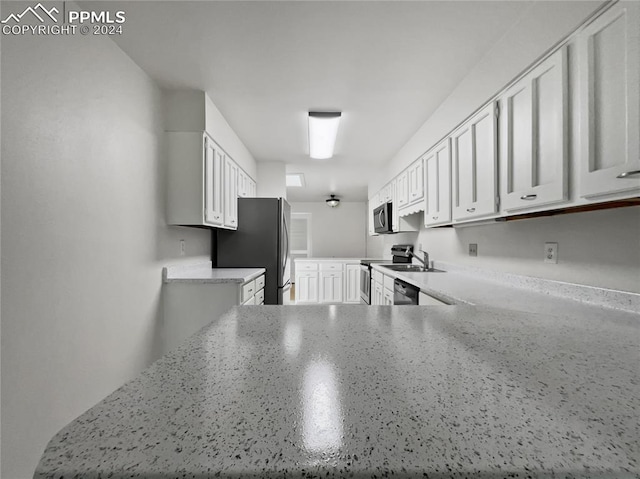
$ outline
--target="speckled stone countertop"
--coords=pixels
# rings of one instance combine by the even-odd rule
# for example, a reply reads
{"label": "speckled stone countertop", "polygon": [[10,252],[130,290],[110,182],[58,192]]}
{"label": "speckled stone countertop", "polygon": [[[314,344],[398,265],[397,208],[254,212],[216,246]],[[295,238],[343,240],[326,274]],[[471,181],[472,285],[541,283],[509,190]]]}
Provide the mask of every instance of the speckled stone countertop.
{"label": "speckled stone countertop", "polygon": [[265,268],[211,268],[211,261],[197,264],[183,265],[163,268],[163,283],[181,282],[194,283],[237,283],[241,284],[256,278],[265,273]]}
{"label": "speckled stone countertop", "polygon": [[324,306],[235,307],[60,431],[48,444],[34,478],[162,478],[389,477],[535,477],[640,477],[640,325],[636,314],[591,307],[585,314],[579,309],[552,315],[477,306],[380,306],[336,305]]}
{"label": "speckled stone countertop", "polygon": [[373,269],[413,284],[429,295],[451,304],[468,304],[498,307],[530,312],[555,314],[559,311],[572,311],[577,315],[588,314],[595,307],[614,308],[631,312],[640,313],[640,294],[598,288],[532,277],[481,270],[470,270],[442,262],[435,262],[435,267],[444,270],[444,273],[400,272],[393,271],[380,264],[372,264]]}

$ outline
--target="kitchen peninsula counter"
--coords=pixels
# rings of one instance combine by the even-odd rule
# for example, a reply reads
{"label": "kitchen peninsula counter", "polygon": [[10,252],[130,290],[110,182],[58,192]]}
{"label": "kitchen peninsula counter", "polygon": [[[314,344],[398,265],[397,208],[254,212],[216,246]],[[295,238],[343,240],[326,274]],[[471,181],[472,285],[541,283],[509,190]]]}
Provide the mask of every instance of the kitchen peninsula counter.
{"label": "kitchen peninsula counter", "polygon": [[226,477],[448,477],[640,477],[639,419],[640,415],[639,328],[638,314],[592,307],[589,314],[545,314],[480,306],[408,307],[333,305],[303,306],[236,307],[192,337],[60,431],[49,443],[35,473],[35,478]]}

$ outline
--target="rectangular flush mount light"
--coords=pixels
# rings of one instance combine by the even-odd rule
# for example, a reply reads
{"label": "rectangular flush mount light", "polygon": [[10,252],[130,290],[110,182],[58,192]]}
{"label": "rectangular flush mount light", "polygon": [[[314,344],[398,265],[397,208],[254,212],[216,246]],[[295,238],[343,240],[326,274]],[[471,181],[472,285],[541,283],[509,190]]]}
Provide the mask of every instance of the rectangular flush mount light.
{"label": "rectangular flush mount light", "polygon": [[327,159],[332,157],[336,139],[339,124],[341,116],[341,112],[309,112],[309,135],[310,157],[314,159]]}

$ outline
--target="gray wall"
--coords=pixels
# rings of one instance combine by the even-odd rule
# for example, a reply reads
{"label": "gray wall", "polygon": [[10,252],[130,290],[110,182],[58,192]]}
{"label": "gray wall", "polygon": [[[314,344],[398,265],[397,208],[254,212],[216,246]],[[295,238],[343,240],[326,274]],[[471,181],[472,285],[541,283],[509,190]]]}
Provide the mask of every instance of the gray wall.
{"label": "gray wall", "polygon": [[362,202],[341,202],[340,207],[332,208],[321,202],[291,202],[291,213],[311,213],[312,257],[336,257],[345,258],[352,257],[359,258],[365,256],[366,248],[366,238],[365,234],[366,222],[366,204]]}
{"label": "gray wall", "polygon": [[[417,245],[421,243],[424,249],[430,253],[431,259],[555,280],[640,293],[640,206],[571,214],[460,228],[449,228],[421,229],[419,233],[408,233],[368,238],[368,255],[389,257],[389,249],[392,244],[405,242]],[[544,242],[558,242],[558,264],[543,263]],[[478,243],[478,257],[468,257],[468,243]]]}
{"label": "gray wall", "polygon": [[2,342],[1,346],[2,386],[2,477],[7,479],[30,478],[48,439],[67,423],[135,375],[157,358],[161,323],[161,266],[179,261],[179,239],[186,239],[188,259],[209,259],[208,231],[165,226],[162,103],[161,91],[112,41],[93,36],[43,37],[26,35],[2,37],[2,279]]}

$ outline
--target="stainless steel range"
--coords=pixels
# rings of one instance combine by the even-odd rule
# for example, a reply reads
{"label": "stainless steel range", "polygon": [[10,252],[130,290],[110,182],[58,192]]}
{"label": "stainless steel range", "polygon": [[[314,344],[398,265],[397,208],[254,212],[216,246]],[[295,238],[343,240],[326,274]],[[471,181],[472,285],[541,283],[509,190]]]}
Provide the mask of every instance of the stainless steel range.
{"label": "stainless steel range", "polygon": [[[393,255],[392,261],[381,259],[361,259],[360,286],[360,303],[369,305],[371,302],[371,263],[409,263],[412,259],[402,256]],[[406,250],[406,247],[410,247],[413,251],[413,245],[393,245],[392,252],[394,251],[394,248],[398,248]]]}

